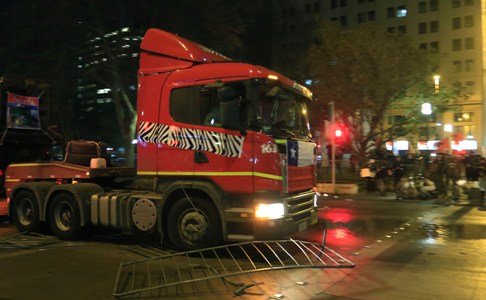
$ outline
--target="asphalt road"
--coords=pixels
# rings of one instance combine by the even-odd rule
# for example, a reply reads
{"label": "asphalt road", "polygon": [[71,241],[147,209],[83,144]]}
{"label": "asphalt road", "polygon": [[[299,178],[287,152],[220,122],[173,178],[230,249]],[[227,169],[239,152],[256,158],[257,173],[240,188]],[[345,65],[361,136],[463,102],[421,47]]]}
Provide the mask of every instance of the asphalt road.
{"label": "asphalt road", "polygon": [[[479,209],[466,198],[451,206],[439,200],[418,201],[414,200],[396,200],[392,197],[382,197],[372,194],[354,195],[322,198],[319,204],[319,224],[305,231],[292,235],[293,239],[322,243],[325,228],[325,245],[356,264],[356,268],[313,268],[307,267],[245,274],[232,277],[225,281],[218,278],[127,295],[123,299],[284,299],[486,299],[486,211]],[[0,222],[0,299],[114,299],[115,285],[142,285],[159,280],[152,274],[133,281],[119,276],[120,263],[175,254],[171,251],[157,246],[154,240],[128,237],[106,232],[91,235],[82,241],[71,242],[61,241],[48,235],[19,235],[10,223]],[[241,289],[240,283],[248,285],[246,289]],[[150,268],[144,261],[141,268]],[[209,271],[208,277],[215,274]]]}

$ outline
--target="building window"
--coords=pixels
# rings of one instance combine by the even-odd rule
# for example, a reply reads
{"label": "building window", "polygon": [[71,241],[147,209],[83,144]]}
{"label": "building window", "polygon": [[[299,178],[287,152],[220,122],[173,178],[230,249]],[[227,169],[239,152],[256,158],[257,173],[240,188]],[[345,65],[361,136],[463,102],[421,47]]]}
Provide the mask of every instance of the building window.
{"label": "building window", "polygon": [[452,28],[456,30],[456,29],[460,29],[461,27],[461,19],[460,17],[456,17],[452,19]]}
{"label": "building window", "polygon": [[358,13],[357,19],[358,23],[362,23],[366,21],[365,14],[364,12],[359,12],[361,13]]}
{"label": "building window", "polygon": [[468,16],[464,17],[464,27],[468,28],[469,27],[473,27],[474,25],[474,19],[473,15]]}
{"label": "building window", "polygon": [[340,7],[346,7],[347,3],[347,1],[345,0],[340,0]]}
{"label": "building window", "polygon": [[407,15],[407,11],[406,6],[402,5],[403,6],[398,6],[396,14],[396,17],[406,17]]}
{"label": "building window", "polygon": [[462,72],[462,61],[458,60],[454,60],[456,61],[453,61],[453,71],[457,73]]}
{"label": "building window", "polygon": [[395,27],[388,27],[387,30],[388,32],[393,33],[395,32]]}
{"label": "building window", "polygon": [[465,60],[465,71],[468,72],[474,71],[475,67],[474,69],[474,59],[469,59]]}
{"label": "building window", "polygon": [[419,26],[418,30],[419,34],[423,34],[427,33],[427,27],[426,23],[422,22],[423,23],[419,23],[418,26]]}
{"label": "building window", "polygon": [[368,21],[374,21],[375,19],[375,11],[368,11],[367,13],[368,17]]}
{"label": "building window", "polygon": [[426,13],[427,12],[426,7],[426,2],[424,1],[420,2],[418,4],[418,12],[422,14],[422,13]]}
{"label": "building window", "polygon": [[465,39],[465,49],[470,50],[470,49],[474,49],[474,39],[473,37],[469,37]]}
{"label": "building window", "polygon": [[342,27],[346,27],[347,25],[347,17],[345,16],[340,16],[339,18],[339,22]]}
{"label": "building window", "polygon": [[436,42],[430,42],[430,52],[433,53],[438,53],[439,51],[439,42],[435,41]]}
{"label": "building window", "polygon": [[338,0],[331,0],[331,9],[336,9],[337,8]]}
{"label": "building window", "polygon": [[475,90],[475,82],[473,81],[467,81],[465,84],[465,92],[470,94],[474,94]]}
{"label": "building window", "polygon": [[476,126],[456,126],[457,130],[455,131],[463,133],[464,136],[469,139],[472,138],[474,138]]}
{"label": "building window", "polygon": [[314,12],[320,12],[320,2],[315,2],[313,6]]}
{"label": "building window", "polygon": [[424,1],[418,3],[418,8],[419,14],[425,14],[427,11],[427,3]]}
{"label": "building window", "polygon": [[430,3],[430,10],[431,12],[436,11],[440,10],[439,9],[438,0],[431,0]]}
{"label": "building window", "polygon": [[395,16],[395,9],[394,7],[391,7],[387,8],[387,17],[390,18],[394,18]]}
{"label": "building window", "polygon": [[462,112],[458,113],[454,113],[454,122],[470,122],[474,121],[474,112]]}
{"label": "building window", "polygon": [[439,30],[439,22],[437,21],[431,21],[430,24],[430,32],[438,32]]}
{"label": "building window", "polygon": [[419,49],[422,50],[427,50],[427,43],[422,43],[419,45]]}
{"label": "building window", "polygon": [[453,51],[458,51],[462,50],[462,40],[460,39],[453,39],[452,43],[452,47]]}
{"label": "building window", "polygon": [[474,0],[464,0],[464,5],[466,6],[470,6],[474,5]]}
{"label": "building window", "polygon": [[305,7],[305,13],[307,14],[311,13],[312,8],[311,4],[306,4]]}
{"label": "building window", "polygon": [[454,83],[452,84],[455,91],[460,91],[464,88],[462,88],[462,83],[459,81],[454,81],[456,82],[452,82]]}
{"label": "building window", "polygon": [[452,8],[457,8],[461,6],[461,0],[452,0]]}
{"label": "building window", "polygon": [[399,115],[395,115],[393,116],[389,116],[388,119],[388,123],[391,125],[400,125],[406,123],[406,120],[405,116]]}
{"label": "building window", "polygon": [[404,34],[406,33],[406,27],[405,25],[402,25],[398,26],[398,31],[399,33]]}
{"label": "building window", "polygon": [[473,139],[474,137],[476,126],[460,126],[456,125],[455,127],[454,125],[454,133],[462,133],[464,139]]}
{"label": "building window", "polygon": [[362,4],[365,3],[365,0],[358,0],[358,4]]}

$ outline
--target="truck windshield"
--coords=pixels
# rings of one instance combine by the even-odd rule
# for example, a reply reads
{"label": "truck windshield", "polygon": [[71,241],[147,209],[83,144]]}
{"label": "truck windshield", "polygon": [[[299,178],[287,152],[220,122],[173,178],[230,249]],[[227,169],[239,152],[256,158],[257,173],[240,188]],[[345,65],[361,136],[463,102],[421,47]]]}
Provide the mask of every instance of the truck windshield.
{"label": "truck windshield", "polygon": [[294,137],[301,138],[310,137],[310,132],[308,122],[306,102],[306,98],[295,92],[276,86],[265,85],[260,87],[257,103],[257,118],[261,120],[261,127],[263,132],[272,136],[285,137]]}

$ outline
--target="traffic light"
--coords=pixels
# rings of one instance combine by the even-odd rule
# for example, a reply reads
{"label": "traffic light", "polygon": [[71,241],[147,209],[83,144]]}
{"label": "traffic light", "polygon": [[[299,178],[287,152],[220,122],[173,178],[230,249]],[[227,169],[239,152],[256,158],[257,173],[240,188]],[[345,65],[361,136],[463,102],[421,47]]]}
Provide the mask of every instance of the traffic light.
{"label": "traffic light", "polygon": [[334,141],[334,144],[338,145],[342,145],[346,142],[348,138],[348,134],[346,129],[343,124],[335,124],[335,125],[332,132],[333,136],[332,137]]}

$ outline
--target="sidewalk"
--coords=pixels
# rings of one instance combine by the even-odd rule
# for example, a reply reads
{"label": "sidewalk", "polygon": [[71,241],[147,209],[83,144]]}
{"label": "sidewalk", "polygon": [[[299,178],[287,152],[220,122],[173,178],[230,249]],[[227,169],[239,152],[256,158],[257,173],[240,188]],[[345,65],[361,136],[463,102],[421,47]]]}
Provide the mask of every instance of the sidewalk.
{"label": "sidewalk", "polygon": [[486,208],[478,208],[478,200],[470,200],[464,193],[457,202],[451,202],[447,199],[432,199],[426,200],[404,199],[397,200],[394,193],[389,192],[385,197],[375,193],[361,192],[353,195],[341,194],[327,196],[331,199],[351,200],[358,202],[370,201],[370,205],[380,202],[391,202],[406,206],[409,203],[424,204],[427,208],[417,217],[379,240],[358,250],[350,259],[358,266],[354,269],[328,274],[325,297],[314,299],[358,299],[362,300],[389,299],[438,299],[445,300],[466,299],[475,300],[486,299],[486,260],[484,256],[486,245]]}

